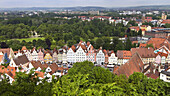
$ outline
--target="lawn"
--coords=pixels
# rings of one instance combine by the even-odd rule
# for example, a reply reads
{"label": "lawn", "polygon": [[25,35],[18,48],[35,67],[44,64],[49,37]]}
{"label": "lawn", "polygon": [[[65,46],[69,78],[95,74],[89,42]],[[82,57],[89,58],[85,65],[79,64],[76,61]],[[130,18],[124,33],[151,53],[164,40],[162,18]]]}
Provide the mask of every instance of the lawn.
{"label": "lawn", "polygon": [[46,38],[42,37],[38,37],[34,38],[28,38],[16,39],[12,39],[15,40],[19,40],[21,43],[24,39],[26,42],[33,41],[35,39],[36,40],[40,39],[44,40]]}

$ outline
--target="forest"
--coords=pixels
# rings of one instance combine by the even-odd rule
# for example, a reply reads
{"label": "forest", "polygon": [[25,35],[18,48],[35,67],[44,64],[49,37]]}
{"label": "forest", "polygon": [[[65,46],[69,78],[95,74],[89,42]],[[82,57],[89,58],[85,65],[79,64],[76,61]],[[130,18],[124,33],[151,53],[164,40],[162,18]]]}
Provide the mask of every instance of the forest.
{"label": "forest", "polygon": [[47,78],[43,79],[41,83],[37,83],[40,81],[37,77],[37,74],[34,74],[34,71],[32,71],[28,74],[21,72],[17,72],[15,77],[15,81],[11,84],[8,83],[8,79],[5,79],[0,82],[0,95],[3,96],[52,96],[50,95],[57,96],[73,96],[77,95],[88,96],[94,95],[97,96],[104,96],[108,95],[108,96],[112,95],[117,96],[132,96],[130,95],[137,96],[166,96],[170,95],[170,83],[163,82],[162,80],[158,79],[152,79],[147,77],[142,73],[136,72],[133,74],[128,77],[130,78],[128,78],[124,75],[117,76],[117,75],[112,73],[107,69],[105,69],[101,67],[95,67],[93,63],[86,61],[79,63],[75,63],[71,69],[69,69],[68,74],[60,77],[57,77],[57,79],[53,79],[52,82],[48,82],[45,80],[49,78]]}
{"label": "forest", "polygon": [[[78,43],[80,40],[87,41],[85,42],[90,41],[93,45],[95,48],[99,48],[101,46],[106,49],[109,50],[113,50],[115,51],[119,49],[119,48],[124,49],[128,49],[130,48],[126,48],[126,44],[124,44],[120,41],[118,37],[124,37],[125,35],[132,36],[141,36],[141,32],[138,32],[127,30],[129,26],[134,24],[134,22],[129,22],[128,26],[124,26],[123,23],[113,24],[115,23],[109,23],[107,20],[103,21],[96,19],[93,20],[89,22],[87,21],[82,21],[79,19],[74,18],[69,20],[60,18],[50,18],[30,17],[26,17],[22,18],[16,18],[7,20],[3,20],[0,24],[0,36],[1,48],[11,47],[12,48],[16,51],[22,47],[24,45],[28,46],[31,50],[34,46],[38,48],[41,47],[48,49],[59,48],[65,45],[69,46],[70,47],[74,44]],[[31,42],[27,42],[23,40],[22,42],[15,40],[18,38],[30,38],[31,36],[35,36],[35,32],[42,37],[46,38],[44,39],[46,40],[34,40]],[[14,46],[12,45],[17,45],[18,46]],[[113,39],[112,41],[110,40]],[[38,44],[43,44],[41,45]],[[130,45],[132,48],[131,44]]]}

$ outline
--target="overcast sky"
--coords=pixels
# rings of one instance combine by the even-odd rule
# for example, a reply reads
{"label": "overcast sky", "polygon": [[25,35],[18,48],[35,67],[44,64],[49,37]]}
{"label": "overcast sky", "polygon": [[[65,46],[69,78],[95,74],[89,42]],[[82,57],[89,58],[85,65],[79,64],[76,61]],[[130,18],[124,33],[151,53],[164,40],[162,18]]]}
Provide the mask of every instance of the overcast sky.
{"label": "overcast sky", "polygon": [[0,8],[4,8],[19,7],[67,7],[84,6],[93,6],[110,7],[120,7],[133,6],[150,5],[170,5],[170,0],[0,0]]}

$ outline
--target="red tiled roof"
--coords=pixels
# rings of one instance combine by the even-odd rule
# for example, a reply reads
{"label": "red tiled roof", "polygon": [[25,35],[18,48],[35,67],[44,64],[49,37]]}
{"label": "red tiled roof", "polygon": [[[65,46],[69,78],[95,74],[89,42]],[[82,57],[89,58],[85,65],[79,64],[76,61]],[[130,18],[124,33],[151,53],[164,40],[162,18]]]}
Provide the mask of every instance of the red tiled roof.
{"label": "red tiled roof", "polygon": [[38,77],[44,78],[44,73],[42,72],[36,71],[34,72],[38,74]]}
{"label": "red tiled roof", "polygon": [[141,58],[138,53],[135,53],[129,61],[123,65],[120,66],[119,69],[114,72],[114,73],[118,75],[123,74],[127,76],[125,77],[128,77],[135,72],[142,72],[143,71],[143,67],[144,65],[141,59]]}
{"label": "red tiled roof", "polygon": [[142,58],[155,58],[154,49],[152,48],[131,48],[132,55],[136,53],[137,51],[138,53],[141,57]]}
{"label": "red tiled roof", "polygon": [[148,45],[146,44],[140,43],[139,49],[140,48],[144,48]]}
{"label": "red tiled roof", "polygon": [[122,50],[118,50],[117,53],[117,57],[120,59],[130,59],[132,56],[131,51]]}
{"label": "red tiled roof", "polygon": [[145,74],[146,76],[151,78],[154,79],[156,79],[160,77],[153,73],[147,73],[149,74]]}
{"label": "red tiled roof", "polygon": [[138,31],[140,30],[140,27],[138,26],[134,26],[130,27],[131,31],[132,29]]}
{"label": "red tiled roof", "polygon": [[138,43],[138,41],[132,41],[132,44],[136,43],[137,45]]}
{"label": "red tiled roof", "polygon": [[153,44],[154,48],[157,49],[163,46],[164,45],[169,49],[170,48],[170,44],[169,41],[163,38],[152,38],[146,43],[149,44]]}
{"label": "red tiled roof", "polygon": [[168,20],[163,20],[162,23],[166,24],[166,23],[170,24],[170,19],[166,19]]}

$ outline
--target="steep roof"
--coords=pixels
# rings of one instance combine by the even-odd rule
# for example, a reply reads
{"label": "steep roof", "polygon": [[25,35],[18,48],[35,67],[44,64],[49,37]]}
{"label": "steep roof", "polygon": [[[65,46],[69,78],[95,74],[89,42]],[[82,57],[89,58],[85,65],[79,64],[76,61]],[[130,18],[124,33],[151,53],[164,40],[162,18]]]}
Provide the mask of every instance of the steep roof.
{"label": "steep roof", "polygon": [[127,76],[125,77],[128,77],[135,72],[142,72],[143,71],[143,67],[144,65],[139,54],[137,53],[135,53],[130,59],[128,62],[123,65],[120,66],[119,69],[117,69],[114,73],[118,75],[123,74]]}
{"label": "steep roof", "polygon": [[137,51],[138,53],[141,57],[142,58],[155,58],[154,49],[152,48],[131,48],[132,55],[136,53]]}
{"label": "steep roof", "polygon": [[14,61],[16,65],[25,64],[29,62],[29,61],[25,54],[21,56],[18,56],[18,57],[14,59]]}
{"label": "steep roof", "polygon": [[170,43],[168,42],[169,41],[163,38],[152,38],[146,43],[149,44],[153,44],[154,48],[157,49],[163,46],[164,44],[169,50],[170,48]]}
{"label": "steep roof", "polygon": [[58,69],[58,65],[54,63],[49,66],[51,68],[52,72],[51,71],[52,74],[56,72],[55,71],[59,70]]}
{"label": "steep roof", "polygon": [[27,50],[26,46],[23,46],[21,50],[21,51],[26,50]]}

